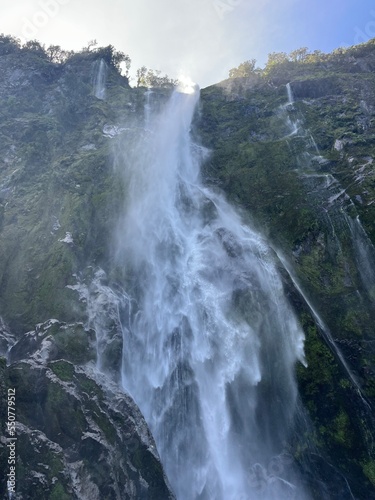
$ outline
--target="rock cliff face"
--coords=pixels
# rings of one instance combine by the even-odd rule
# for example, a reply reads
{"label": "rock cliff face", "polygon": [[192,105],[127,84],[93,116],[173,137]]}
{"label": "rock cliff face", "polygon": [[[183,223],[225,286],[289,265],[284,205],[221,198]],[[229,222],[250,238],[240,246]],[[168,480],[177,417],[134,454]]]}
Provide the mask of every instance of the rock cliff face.
{"label": "rock cliff face", "polygon": [[[0,285],[0,349],[3,356],[1,363],[1,411],[0,456],[1,466],[0,497],[5,495],[9,436],[4,425],[7,420],[7,390],[16,388],[17,441],[16,498],[83,499],[108,498],[135,499],[174,498],[167,483],[152,437],[142,416],[131,398],[119,390],[113,376],[115,361],[107,377],[97,375],[96,332],[89,327],[85,303],[80,302],[75,286],[109,258],[108,245],[121,190],[113,175],[113,158],[108,146],[111,139],[112,124],[117,118],[117,105],[123,108],[123,117],[137,112],[137,93],[132,95],[126,80],[112,66],[107,79],[109,103],[95,97],[95,74],[98,58],[88,53],[75,56],[62,65],[49,62],[43,54],[34,51],[8,50],[2,44],[0,62],[1,135],[0,204]],[[121,346],[117,347],[117,360],[121,355]]]}
{"label": "rock cliff face", "polygon": [[[219,185],[233,202],[244,208],[250,219],[273,244],[283,263],[287,275],[286,288],[299,313],[306,335],[307,370],[300,366],[297,370],[301,396],[315,426],[311,438],[317,447],[316,452],[332,461],[348,478],[356,498],[374,497],[375,471],[374,452],[372,443],[374,434],[374,391],[375,359],[374,355],[375,283],[375,197],[374,170],[375,144],[374,43],[370,43],[333,55],[324,63],[279,65],[267,76],[228,80],[203,90],[201,112],[197,125],[203,144],[211,150],[211,156],[205,166],[206,181]],[[338,493],[330,492],[331,497],[339,498]]]}
{"label": "rock cliff face", "polygon": [[[119,272],[112,267],[111,234],[127,189],[118,179],[113,142],[144,109],[146,89],[132,89],[109,63],[104,97],[97,88],[98,57],[89,52],[75,55],[62,64],[51,63],[41,52],[2,45],[0,51],[0,290],[1,418],[7,422],[6,390],[16,388],[17,416],[17,490],[20,498],[99,498],[160,499],[173,498],[161,467],[152,437],[135,403],[118,389],[122,344],[121,328],[115,310],[98,299],[104,285],[118,286]],[[232,79],[203,90],[193,132],[209,153],[202,173],[207,183],[216,185],[273,244],[285,281],[285,288],[305,330],[308,368],[297,366],[300,395],[310,421],[302,436],[295,435],[293,452],[314,497],[321,497],[321,483],[325,483],[326,498],[375,499],[374,411],[375,399],[375,247],[375,75],[375,48],[372,42],[322,62],[278,67],[266,77]],[[102,357],[104,375],[96,373],[99,328],[89,304],[99,304],[106,312],[106,330],[111,332]],[[7,469],[6,433],[2,426],[0,445],[1,470]],[[0,494],[5,495],[5,482],[1,480]],[[169,92],[160,89],[161,100]]]}
{"label": "rock cliff face", "polygon": [[[83,499],[99,499],[103,498],[136,499],[173,498],[168,488],[152,437],[142,416],[133,401],[104,378],[99,379],[92,367],[78,367],[63,359],[48,362],[51,342],[51,332],[46,336],[43,330],[33,332],[34,336],[44,336],[42,350],[28,351],[28,358],[11,364],[7,369],[3,359],[1,369],[2,385],[16,388],[17,415],[16,436],[16,454],[18,458],[16,472],[17,493],[20,498]],[[6,457],[1,456],[2,470],[7,471]],[[49,325],[43,325],[49,331]]]}

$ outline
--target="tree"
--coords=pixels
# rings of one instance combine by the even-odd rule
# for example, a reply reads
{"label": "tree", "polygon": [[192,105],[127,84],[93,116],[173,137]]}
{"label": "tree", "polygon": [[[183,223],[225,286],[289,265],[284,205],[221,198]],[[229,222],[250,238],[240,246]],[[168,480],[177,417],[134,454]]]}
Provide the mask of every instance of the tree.
{"label": "tree", "polygon": [[303,47],[292,51],[289,55],[289,59],[295,62],[302,62],[306,60],[308,53],[308,49],[307,47]]}
{"label": "tree", "polygon": [[93,51],[93,53],[96,49],[95,48],[97,45],[97,40],[95,39],[88,41],[88,44],[82,48],[80,52],[89,52]]}
{"label": "tree", "polygon": [[126,76],[128,76],[130,67],[131,65],[131,60],[129,56],[123,52],[114,50],[112,57],[112,63],[115,67],[116,69],[120,70],[122,62],[124,65],[126,70],[125,72]]}
{"label": "tree", "polygon": [[1,34],[0,37],[0,55],[4,55],[12,53],[19,51],[21,47],[20,40],[12,36],[8,35]]}
{"label": "tree", "polygon": [[137,69],[136,73],[137,83],[137,87],[143,86],[147,86],[146,82],[147,68],[144,66],[140,67],[142,68]]}
{"label": "tree", "polygon": [[162,75],[160,70],[156,70],[148,69],[144,65],[136,71],[137,83],[137,87],[142,86],[152,88],[165,88],[172,87],[178,85],[178,80],[170,78],[168,75]]}
{"label": "tree", "polygon": [[43,46],[40,42],[36,40],[29,40],[23,45],[22,49],[27,51],[31,51],[41,57],[47,57],[47,55],[44,44]]}
{"label": "tree", "polygon": [[305,61],[305,62],[312,63],[323,62],[327,60],[328,56],[329,55],[319,50],[316,50],[311,53],[307,54]]}
{"label": "tree", "polygon": [[236,68],[232,68],[229,72],[229,78],[248,77],[258,72],[255,68],[256,61],[255,59],[251,59],[246,61],[242,63]]}
{"label": "tree", "polygon": [[287,54],[284,52],[273,52],[268,55],[268,59],[264,69],[263,72],[264,76],[268,76],[272,73],[278,72],[280,68],[286,67],[284,66],[291,62],[290,61]]}
{"label": "tree", "polygon": [[289,61],[287,54],[284,52],[273,52],[268,55],[268,58],[266,66],[266,67],[285,63]]}
{"label": "tree", "polygon": [[109,46],[96,49],[96,53],[99,57],[103,58],[108,65],[112,66],[120,72],[121,70],[121,63],[125,63],[126,73],[127,76],[130,68],[131,62],[130,57],[126,54],[120,51],[118,51],[112,46],[114,45],[109,45]]}
{"label": "tree", "polygon": [[51,62],[55,63],[60,64],[66,61],[69,56],[72,55],[72,52],[62,50],[60,46],[56,45],[51,45],[46,49],[45,50],[48,58]]}
{"label": "tree", "polygon": [[87,50],[90,51],[91,51],[92,48],[97,46],[97,42],[96,39],[94,39],[88,42]]}

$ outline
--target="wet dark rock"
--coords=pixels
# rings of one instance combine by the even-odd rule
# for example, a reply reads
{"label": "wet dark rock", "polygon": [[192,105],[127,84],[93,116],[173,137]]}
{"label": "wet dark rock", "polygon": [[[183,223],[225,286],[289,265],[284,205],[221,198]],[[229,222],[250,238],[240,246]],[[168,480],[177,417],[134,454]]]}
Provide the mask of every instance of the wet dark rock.
{"label": "wet dark rock", "polygon": [[291,88],[295,98],[298,99],[315,99],[325,97],[331,95],[338,95],[342,93],[340,79],[336,77],[330,77],[328,78],[319,78],[308,80],[302,80],[291,82]]}
{"label": "wet dark rock", "polygon": [[[43,364],[33,359],[14,363],[6,368],[3,358],[0,367],[2,381],[6,382],[6,387],[16,387],[17,417],[17,491],[19,499],[49,498],[98,500],[102,498],[122,499],[174,499],[168,487],[152,437],[142,416],[134,402],[103,376],[98,376],[93,367],[80,368],[65,360],[54,361]],[[6,436],[0,435],[0,463],[6,459]],[[0,410],[3,415],[5,398],[2,398]],[[1,486],[4,495],[3,482]]]}

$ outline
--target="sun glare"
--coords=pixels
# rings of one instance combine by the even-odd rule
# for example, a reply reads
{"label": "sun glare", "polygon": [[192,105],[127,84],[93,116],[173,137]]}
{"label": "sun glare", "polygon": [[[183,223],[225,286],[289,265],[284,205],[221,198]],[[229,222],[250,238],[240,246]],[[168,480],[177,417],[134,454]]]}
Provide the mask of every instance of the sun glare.
{"label": "sun glare", "polygon": [[179,92],[187,94],[192,94],[198,89],[198,85],[191,80],[191,78],[184,75],[180,75],[178,79],[179,83],[177,89]]}

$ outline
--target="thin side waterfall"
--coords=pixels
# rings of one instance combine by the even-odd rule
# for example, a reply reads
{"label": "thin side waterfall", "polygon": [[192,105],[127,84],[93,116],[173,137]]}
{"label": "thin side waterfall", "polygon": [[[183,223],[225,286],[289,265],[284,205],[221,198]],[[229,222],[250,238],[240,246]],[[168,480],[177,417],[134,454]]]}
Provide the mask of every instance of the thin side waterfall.
{"label": "thin side waterfall", "polygon": [[303,298],[304,302],[308,307],[316,323],[322,332],[327,344],[337,357],[345,370],[348,377],[353,384],[363,404],[368,408],[370,408],[369,404],[363,396],[361,388],[356,377],[350,368],[341,351],[334,340],[328,327],[302,289],[298,281],[292,268],[285,258],[281,253],[276,251],[278,257],[292,281],[295,288]]}
{"label": "thin side waterfall", "polygon": [[328,162],[320,153],[314,138],[309,131],[303,128],[303,119],[293,120],[288,116],[288,106],[293,103],[292,89],[289,82],[286,86],[288,100],[287,104],[281,107],[283,112],[286,125],[293,129],[288,138],[298,132],[304,139],[305,150],[303,158],[298,158],[301,168],[301,176],[309,185],[310,196],[314,197],[324,209],[326,216],[332,228],[337,245],[341,250],[341,244],[336,234],[332,218],[342,225],[347,226],[352,243],[358,271],[370,301],[375,301],[375,248],[365,232],[358,215],[353,217],[347,213],[349,207],[352,213],[356,212],[354,203],[337,179],[331,174],[323,174],[319,171],[321,165]]}
{"label": "thin side waterfall", "polygon": [[362,225],[358,216],[354,219],[346,215],[346,220],[348,224],[356,254],[356,259],[362,282],[368,293],[370,299],[374,304],[375,300],[375,249]]}
{"label": "thin side waterfall", "polygon": [[205,187],[200,180],[200,165],[204,151],[190,139],[190,126],[200,93],[191,85],[173,93],[161,112],[153,112],[152,95],[147,95],[145,115],[147,123],[144,131],[128,139],[132,144],[123,144],[124,177],[127,189],[124,213],[116,239],[118,265],[123,266],[130,282],[128,308],[122,319],[123,335],[122,384],[138,404],[152,431],[170,483],[178,500],[262,500],[305,499],[309,496],[302,491],[285,444],[293,428],[297,396],[294,369],[297,360],[304,362],[304,335],[285,296],[275,262],[275,255],[263,238],[247,225],[236,210],[226,202],[222,194]]}
{"label": "thin side waterfall", "polygon": [[310,131],[304,128],[304,120],[300,113],[296,113],[296,110],[293,92],[290,83],[286,84],[287,102],[279,107],[279,113],[284,123],[287,132],[288,133],[281,138],[286,140],[298,138],[304,144],[304,150],[302,155],[298,159],[304,167],[309,167],[316,162],[320,165],[329,162],[320,155],[319,149],[313,136]]}
{"label": "thin side waterfall", "polygon": [[106,284],[107,280],[106,273],[100,267],[86,281],[82,276],[74,275],[77,280],[77,285],[68,285],[67,287],[77,292],[80,300],[86,305],[87,317],[86,329],[95,331],[96,340],[95,344],[96,348],[96,368],[99,372],[106,373],[111,372],[117,380],[118,363],[119,365],[121,360],[116,360],[113,354],[113,347],[122,343],[122,327],[121,323],[120,312],[128,301],[129,297],[121,290],[114,290]]}
{"label": "thin side waterfall", "polygon": [[294,101],[293,93],[291,88],[291,84],[289,83],[287,83],[286,86],[288,98],[288,100],[287,104],[289,105],[293,105]]}
{"label": "thin side waterfall", "polygon": [[144,107],[144,113],[145,117],[144,122],[146,131],[150,122],[151,106],[150,102],[151,100],[151,96],[153,93],[154,92],[150,89],[149,89],[145,92],[146,100]]}
{"label": "thin side waterfall", "polygon": [[106,85],[108,69],[106,64],[104,60],[100,58],[100,60],[95,61],[94,67],[93,88],[94,95],[99,99],[104,100],[106,96]]}
{"label": "thin side waterfall", "polygon": [[[332,254],[336,254],[336,259],[345,258],[343,248],[346,244],[346,252],[350,252],[356,262],[356,271],[364,287],[354,300],[361,311],[362,295],[366,295],[369,302],[374,304],[375,292],[375,249],[367,235],[358,217],[350,215],[356,212],[355,206],[350,197],[337,179],[331,174],[321,172],[321,165],[329,161],[320,155],[318,147],[311,133],[303,127],[303,116],[298,121],[304,152],[296,157],[299,164],[298,174],[308,188],[307,197],[312,200],[312,205],[321,207],[322,211],[320,217],[328,229],[326,244]],[[309,300],[299,284],[292,268],[282,256],[278,255],[294,284],[308,306],[327,343],[342,365],[367,410],[371,409],[363,394],[359,379],[353,372],[348,361],[334,339],[330,330]],[[295,123],[289,116],[287,107],[290,101],[291,90],[289,83],[287,87],[288,103],[282,107],[286,124]],[[346,279],[350,287],[353,279],[348,269]],[[345,241],[351,242],[350,247]],[[314,149],[318,156],[314,155]]]}

